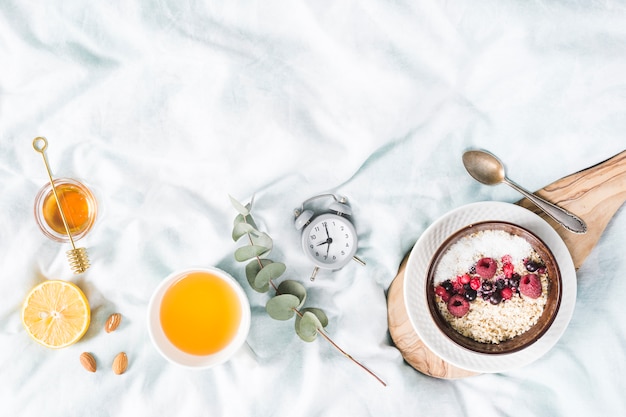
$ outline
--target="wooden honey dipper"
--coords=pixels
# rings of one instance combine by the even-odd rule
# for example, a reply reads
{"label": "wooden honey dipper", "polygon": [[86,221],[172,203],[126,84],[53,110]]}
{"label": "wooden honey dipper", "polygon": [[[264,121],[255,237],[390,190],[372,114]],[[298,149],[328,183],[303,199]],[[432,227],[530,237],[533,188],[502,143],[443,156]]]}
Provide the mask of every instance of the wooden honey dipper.
{"label": "wooden honey dipper", "polygon": [[88,269],[90,265],[87,253],[85,248],[76,248],[76,246],[66,219],[54,182],[45,152],[48,145],[47,140],[43,137],[36,137],[33,141],[33,147],[37,152],[41,154],[46,168],[51,188],[55,198],[58,210],[68,237],[73,249],[67,251],[66,254],[71,268],[75,274],[83,273]]}

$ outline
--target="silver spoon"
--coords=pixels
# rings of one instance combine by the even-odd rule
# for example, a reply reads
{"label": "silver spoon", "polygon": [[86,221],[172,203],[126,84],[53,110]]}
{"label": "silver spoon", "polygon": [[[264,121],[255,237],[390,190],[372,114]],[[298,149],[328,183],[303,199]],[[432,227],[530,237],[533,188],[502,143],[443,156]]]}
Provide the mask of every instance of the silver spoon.
{"label": "silver spoon", "polygon": [[587,227],[584,221],[575,215],[566,210],[547,201],[531,193],[518,185],[506,177],[504,167],[500,160],[495,156],[489,152],[477,150],[471,150],[465,152],[462,157],[465,168],[472,177],[481,183],[487,185],[495,185],[500,183],[504,183],[510,186],[519,192],[545,212],[548,216],[568,230],[575,233],[586,233]]}

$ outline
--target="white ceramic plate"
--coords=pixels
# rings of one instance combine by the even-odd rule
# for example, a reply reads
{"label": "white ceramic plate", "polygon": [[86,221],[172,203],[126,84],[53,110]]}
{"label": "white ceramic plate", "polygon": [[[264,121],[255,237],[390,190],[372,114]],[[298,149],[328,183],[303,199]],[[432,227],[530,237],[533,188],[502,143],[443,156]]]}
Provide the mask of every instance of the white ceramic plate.
{"label": "white ceramic plate", "polygon": [[[575,267],[568,249],[558,233],[544,220],[534,213],[520,206],[501,202],[480,202],[466,205],[451,211],[437,220],[426,229],[413,248],[408,259],[404,282],[404,300],[409,318],[418,336],[431,351],[449,363],[460,368],[481,373],[492,373],[506,371],[524,366],[540,358],[554,346],[566,329],[572,316],[575,304],[577,287]],[[554,321],[546,333],[534,343],[525,349],[507,354],[484,354],[471,351],[456,344],[451,340],[436,326],[429,312],[426,291],[426,282],[429,265],[434,254],[439,247],[452,234],[463,227],[482,221],[507,221],[527,229],[544,241],[555,257],[562,275],[562,297],[560,306]]]}

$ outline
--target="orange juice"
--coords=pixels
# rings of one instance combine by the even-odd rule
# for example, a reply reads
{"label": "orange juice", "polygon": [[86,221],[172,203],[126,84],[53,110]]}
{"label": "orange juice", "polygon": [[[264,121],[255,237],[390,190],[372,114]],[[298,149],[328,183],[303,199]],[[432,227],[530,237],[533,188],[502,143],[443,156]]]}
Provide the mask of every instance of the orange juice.
{"label": "orange juice", "polygon": [[[91,208],[87,197],[81,189],[73,184],[63,183],[55,186],[68,226],[72,235],[82,232],[89,224],[92,217]],[[51,189],[50,191],[44,198],[42,209],[42,214],[45,221],[51,229],[60,234],[67,235],[57,204],[56,199]]]}
{"label": "orange juice", "polygon": [[197,271],[183,276],[171,285],[166,291],[161,302],[160,313],[160,322],[164,333],[171,343],[183,352],[194,355],[210,355],[218,352],[227,346],[236,335],[242,318],[242,308],[236,292],[231,285],[223,279],[209,272]]}

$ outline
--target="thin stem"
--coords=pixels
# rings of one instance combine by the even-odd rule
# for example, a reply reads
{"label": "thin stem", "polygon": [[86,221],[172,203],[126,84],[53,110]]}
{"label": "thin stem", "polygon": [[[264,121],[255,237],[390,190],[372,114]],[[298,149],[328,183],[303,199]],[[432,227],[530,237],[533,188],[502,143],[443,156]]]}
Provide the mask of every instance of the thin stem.
{"label": "thin stem", "polygon": [[[372,371],[349,354],[345,351],[337,344],[320,328],[316,328],[317,333],[323,337],[327,341],[335,348],[344,356],[349,359],[379,381],[384,387],[388,385],[377,375]],[[297,308],[293,308],[293,311],[302,319],[303,315]],[[270,284],[276,289],[276,288],[270,279]],[[279,296],[281,294],[277,289],[276,291]]]}
{"label": "thin stem", "polygon": [[381,378],[368,368],[364,365],[355,359],[350,355],[342,349],[322,330],[318,328],[317,331],[318,333],[347,358],[360,367],[380,382],[384,386],[388,386]]}

